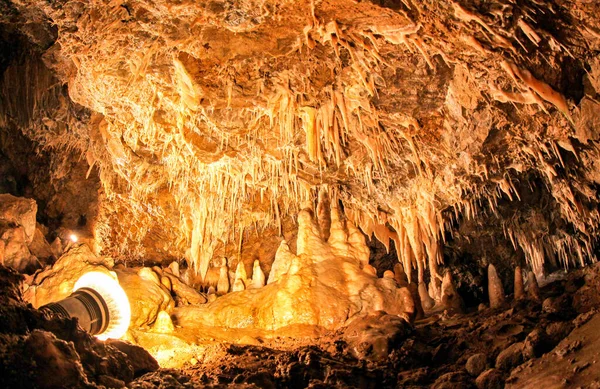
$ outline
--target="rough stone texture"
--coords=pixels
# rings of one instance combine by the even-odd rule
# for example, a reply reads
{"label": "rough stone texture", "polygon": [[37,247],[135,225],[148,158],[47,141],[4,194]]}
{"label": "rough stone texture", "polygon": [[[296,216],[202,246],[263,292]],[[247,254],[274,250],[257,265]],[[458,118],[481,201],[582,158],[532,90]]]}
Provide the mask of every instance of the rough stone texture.
{"label": "rough stone texture", "polygon": [[47,262],[55,256],[50,245],[44,236],[43,232],[38,228],[36,228],[32,242],[27,246],[32,254],[41,261]]}
{"label": "rough stone texture", "polygon": [[522,271],[521,267],[517,266],[515,269],[514,278],[514,296],[515,300],[520,300],[524,298],[525,298],[524,286],[523,279]]}
{"label": "rough stone texture", "polygon": [[499,278],[494,265],[490,264],[488,268],[488,296],[491,309],[499,308],[503,306],[505,302],[505,298],[504,291],[501,280]]}
{"label": "rough stone texture", "polygon": [[482,353],[480,353],[473,355],[468,358],[465,367],[469,374],[475,377],[479,376],[483,371],[487,369],[488,365],[487,360],[487,356]]}
{"label": "rough stone texture", "polygon": [[523,348],[522,353],[524,358],[527,359],[537,358],[549,351],[553,346],[547,336],[545,331],[541,328],[537,328],[527,335],[527,336],[523,343]]}
{"label": "rough stone texture", "polygon": [[411,334],[412,330],[411,326],[404,320],[396,316],[385,315],[382,311],[368,316],[359,316],[355,318],[344,328],[342,337],[348,344],[349,352],[357,358],[362,360],[379,361],[385,360],[393,350],[407,338]]}
{"label": "rough stone texture", "polygon": [[21,272],[26,272],[36,265],[36,259],[32,256],[28,246],[29,243],[24,228],[20,226],[15,228],[3,228],[0,224],[0,263],[6,266],[9,266]]}
{"label": "rough stone texture", "polygon": [[15,197],[9,194],[0,194],[0,221],[4,223],[11,224],[22,227],[24,231],[27,243],[31,243],[34,237],[36,226],[36,221],[37,205],[35,200]]}
{"label": "rough stone texture", "polygon": [[476,380],[476,384],[478,389],[504,389],[504,379],[501,372],[496,369],[488,369],[478,376]]}
{"label": "rough stone texture", "polygon": [[500,353],[496,359],[495,368],[506,371],[510,371],[517,366],[523,362],[523,343],[519,342],[513,344],[506,349]]}

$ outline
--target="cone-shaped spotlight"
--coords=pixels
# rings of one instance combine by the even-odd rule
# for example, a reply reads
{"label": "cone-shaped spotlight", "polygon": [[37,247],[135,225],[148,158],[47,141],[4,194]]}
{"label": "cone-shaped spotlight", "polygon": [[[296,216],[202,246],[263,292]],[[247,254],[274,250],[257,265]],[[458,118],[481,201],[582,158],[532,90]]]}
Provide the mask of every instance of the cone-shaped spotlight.
{"label": "cone-shaped spotlight", "polygon": [[97,272],[90,272],[83,275],[76,283],[70,296],[60,301],[40,307],[68,317],[76,317],[81,327],[91,334],[102,340],[110,338],[119,338],[123,336],[129,327],[131,316],[129,301],[125,293],[117,281],[105,273]]}

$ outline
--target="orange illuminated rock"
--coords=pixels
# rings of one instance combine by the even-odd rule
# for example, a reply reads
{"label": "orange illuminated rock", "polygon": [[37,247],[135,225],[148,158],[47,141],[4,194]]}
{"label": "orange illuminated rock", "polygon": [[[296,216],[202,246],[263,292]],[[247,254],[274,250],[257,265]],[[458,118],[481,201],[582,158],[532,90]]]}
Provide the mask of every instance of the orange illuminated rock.
{"label": "orange illuminated rock", "polygon": [[187,326],[203,325],[276,330],[292,325],[302,324],[334,329],[343,326],[349,318],[359,314],[381,311],[408,318],[413,315],[415,309],[410,292],[405,288],[399,288],[393,278],[378,278],[362,270],[368,251],[364,238],[350,222],[343,220],[337,210],[332,210],[331,233],[328,242],[324,241],[310,211],[304,210],[298,216],[299,228],[297,246],[297,255],[292,254],[284,243],[277,254],[272,271],[279,274],[267,285],[259,289],[250,289],[225,295],[204,306],[175,308],[173,315],[178,325]]}

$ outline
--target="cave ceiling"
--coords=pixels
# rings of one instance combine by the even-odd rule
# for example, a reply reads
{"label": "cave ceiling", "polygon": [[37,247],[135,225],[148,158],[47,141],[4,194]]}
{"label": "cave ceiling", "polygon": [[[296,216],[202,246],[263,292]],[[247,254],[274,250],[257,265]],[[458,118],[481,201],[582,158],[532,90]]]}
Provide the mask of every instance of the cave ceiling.
{"label": "cave ceiling", "polygon": [[[99,175],[103,192],[94,231],[100,248],[110,254],[137,257],[163,253],[185,256],[201,275],[220,246],[240,245],[245,229],[282,229],[286,219],[325,195],[342,204],[347,217],[388,246],[393,240],[402,262],[423,272],[438,265],[445,234],[458,219],[471,220],[482,214],[498,216],[503,233],[535,268],[550,257],[562,264],[579,264],[592,258],[600,218],[596,186],[600,181],[597,144],[600,121],[600,4],[594,1],[352,0],[74,1],[12,0],[0,7],[2,26],[33,46],[31,60],[6,66],[1,86],[4,93],[0,124],[12,123],[41,145],[58,153],[75,150],[86,160],[92,175]],[[526,196],[533,187],[544,192],[544,208]],[[26,114],[18,113],[21,106],[32,107]]]}

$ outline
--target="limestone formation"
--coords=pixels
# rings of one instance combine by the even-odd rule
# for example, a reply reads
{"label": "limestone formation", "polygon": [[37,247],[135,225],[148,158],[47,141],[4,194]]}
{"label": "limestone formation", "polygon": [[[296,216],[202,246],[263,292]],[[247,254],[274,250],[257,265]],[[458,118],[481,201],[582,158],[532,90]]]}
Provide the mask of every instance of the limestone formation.
{"label": "limestone formation", "polygon": [[527,294],[529,299],[535,301],[540,302],[541,300],[541,296],[539,287],[536,276],[535,275],[532,271],[528,271],[528,280],[527,284],[528,288]]}
{"label": "limestone formation", "polygon": [[363,266],[363,271],[368,274],[376,277],[377,275],[377,269],[373,266],[369,264],[367,264]]}
{"label": "limestone formation", "polygon": [[159,333],[164,333],[166,334],[173,333],[175,329],[173,323],[169,314],[165,311],[160,311],[157,316],[156,320],[152,326],[152,331]]}
{"label": "limestone formation", "polygon": [[[409,320],[416,314],[410,291],[405,288],[399,288],[393,279],[377,278],[364,272],[363,267],[365,241],[342,235],[343,225],[350,231],[354,230],[348,221],[343,222],[333,215],[329,243],[334,239],[336,244],[329,244],[321,239],[320,232],[309,211],[302,211],[298,216],[298,255],[294,256],[287,250],[279,250],[277,255],[284,255],[291,259],[288,273],[281,273],[278,280],[258,289],[247,289],[241,292],[228,294],[205,306],[176,308],[174,315],[180,325],[199,323],[212,326],[226,326],[232,328],[245,328],[249,326],[268,330],[303,324],[332,329],[339,328],[345,323],[348,317],[383,310],[390,314],[403,316]],[[276,258],[275,263],[281,260]]]}
{"label": "limestone formation", "polygon": [[241,278],[236,278],[232,286],[231,291],[233,292],[237,292],[242,291],[246,289],[246,286],[244,282]]}
{"label": "limestone formation", "polygon": [[239,261],[236,267],[234,280],[241,280],[245,285],[248,279],[247,274],[244,263],[241,261]]}
{"label": "limestone formation", "polygon": [[490,306],[493,309],[498,308],[504,305],[505,301],[504,289],[503,288],[502,283],[493,264],[488,265],[488,295]]}
{"label": "limestone formation", "polygon": [[425,317],[425,313],[420,297],[418,287],[416,283],[412,282],[401,288],[408,288],[409,292],[410,292],[415,311],[414,319],[419,320]]}
{"label": "limestone formation", "polygon": [[451,313],[462,313],[464,310],[464,303],[461,297],[456,290],[453,283],[452,273],[450,271],[446,271],[443,278],[442,285],[442,295],[441,302],[443,307]]}
{"label": "limestone formation", "polygon": [[408,285],[408,279],[403,266],[402,263],[396,263],[394,267],[394,271],[395,279],[399,286],[404,286]]}
{"label": "limestone formation", "polygon": [[251,283],[252,288],[260,288],[264,286],[265,284],[265,276],[261,268],[259,260],[255,260],[253,264],[252,282]]}
{"label": "limestone formation", "polygon": [[169,264],[168,268],[174,276],[179,277],[181,277],[179,263],[176,261],[174,261],[170,264]]}
{"label": "limestone formation", "polygon": [[514,296],[515,300],[520,300],[524,298],[525,298],[523,279],[522,271],[520,266],[515,267],[514,280]]}
{"label": "limestone formation", "polygon": [[228,267],[226,266],[221,266],[220,269],[220,273],[216,289],[217,293],[217,295],[223,295],[229,292],[230,283],[229,282]]}
{"label": "limestone formation", "polygon": [[418,291],[419,299],[424,310],[427,311],[432,309],[435,304],[435,300],[431,298],[425,283],[420,283],[418,286]]}

